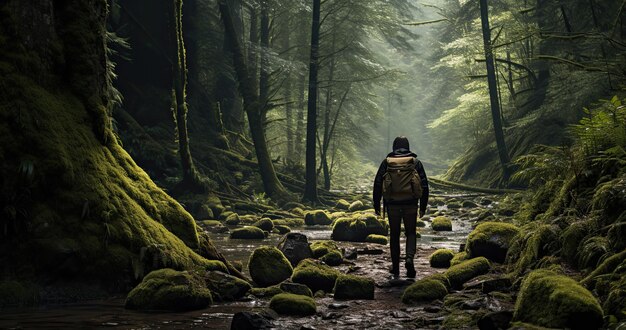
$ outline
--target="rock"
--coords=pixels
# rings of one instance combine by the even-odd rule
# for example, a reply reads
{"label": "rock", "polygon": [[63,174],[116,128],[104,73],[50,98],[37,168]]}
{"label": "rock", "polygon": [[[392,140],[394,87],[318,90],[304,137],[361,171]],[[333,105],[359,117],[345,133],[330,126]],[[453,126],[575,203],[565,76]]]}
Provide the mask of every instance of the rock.
{"label": "rock", "polygon": [[513,317],[513,312],[508,310],[501,311],[488,313],[483,316],[478,320],[477,325],[480,330],[490,330],[509,329],[511,321]]}
{"label": "rock", "polygon": [[275,327],[270,320],[260,313],[246,312],[238,312],[235,313],[231,322],[230,330],[247,330],[266,329],[270,329]]}
{"label": "rock", "polygon": [[458,209],[462,207],[462,206],[459,202],[455,201],[450,201],[449,203],[448,201],[447,208],[450,209]]}
{"label": "rock", "polygon": [[264,231],[257,227],[251,226],[245,226],[247,227],[240,228],[233,230],[230,234],[230,238],[233,239],[263,239],[266,237]]}
{"label": "rock", "polygon": [[250,275],[253,281],[260,286],[265,287],[277,284],[288,278],[292,275],[293,269],[290,263],[280,250],[276,248],[267,246],[263,246],[254,250],[250,258],[248,266]]}
{"label": "rock", "polygon": [[451,219],[445,216],[439,216],[435,218],[434,218],[431,225],[432,229],[436,231],[452,231],[452,224]]}
{"label": "rock", "polygon": [[329,320],[338,319],[342,317],[342,315],[338,313],[334,312],[326,312],[322,314],[322,320]]}
{"label": "rock", "polygon": [[426,227],[426,224],[424,220],[418,219],[416,223],[416,227],[418,228],[422,228]]}
{"label": "rock", "polygon": [[480,204],[484,206],[486,206],[491,204],[494,202],[491,199],[487,198],[483,198],[480,200]]}
{"label": "rock", "polygon": [[429,260],[430,266],[434,268],[446,268],[450,267],[450,261],[453,259],[454,255],[453,251],[449,249],[438,249],[430,255]]}
{"label": "rock", "polygon": [[387,245],[388,244],[388,240],[386,236],[378,235],[375,234],[371,234],[367,236],[365,241],[369,243],[371,243],[383,245]]}
{"label": "rock", "polygon": [[463,301],[460,307],[460,308],[464,310],[478,310],[481,308],[485,307],[487,302],[485,298],[480,298],[476,299]]}
{"label": "rock", "polygon": [[425,278],[439,281],[440,282],[445,286],[448,291],[452,288],[452,287],[448,278],[442,273],[436,273],[429,275],[426,277]]}
{"label": "rock", "polygon": [[233,301],[241,298],[251,289],[251,285],[247,282],[234,276],[218,271],[209,271],[204,275],[204,279],[207,286],[214,294],[216,299],[223,301]]}
{"label": "rock", "polygon": [[304,220],[305,224],[310,226],[315,225],[329,225],[333,222],[332,221],[329,214],[326,211],[322,210],[314,210],[305,213],[305,218]]}
{"label": "rock", "polygon": [[596,298],[576,281],[566,276],[547,270],[535,270],[524,278],[516,302],[514,314],[514,320],[551,328],[590,329],[596,329],[603,326],[603,312]]}
{"label": "rock", "polygon": [[347,213],[345,212],[334,212],[330,214],[330,216],[331,220],[335,220],[342,217],[346,217],[347,215]]}
{"label": "rock", "polygon": [[348,308],[349,306],[349,305],[341,303],[332,303],[327,307],[330,309],[338,310]]}
{"label": "rock", "polygon": [[490,264],[488,260],[484,257],[479,257],[477,258],[471,259],[450,267],[444,274],[449,280],[452,287],[458,289],[460,289],[464,283],[480,275],[486,274],[490,268]]}
{"label": "rock", "polygon": [[342,253],[337,250],[333,250],[320,258],[321,261],[330,266],[339,266],[343,261]]}
{"label": "rock", "polygon": [[284,204],[281,208],[284,210],[291,210],[294,208],[299,208],[304,209],[305,207],[303,204],[296,202],[291,201]]}
{"label": "rock", "polygon": [[150,310],[186,311],[200,309],[204,308],[212,304],[212,296],[210,291],[206,287],[203,279],[196,275],[186,271],[182,272],[167,268],[154,271],[145,276],[141,283],[134,288],[128,295],[124,306],[129,309]]}
{"label": "rock", "polygon": [[465,252],[458,252],[460,253],[456,253],[450,262],[450,266],[458,265],[459,264],[467,259],[467,253]]}
{"label": "rock", "polygon": [[480,276],[464,284],[463,287],[466,289],[477,289],[484,293],[489,293],[495,291],[507,291],[512,287],[512,282],[510,278],[504,277],[499,277],[486,275],[484,276]]}
{"label": "rock", "polygon": [[354,300],[361,299],[374,299],[374,292],[375,288],[374,281],[368,278],[351,275],[339,275],[336,281],[334,289],[334,299]]}
{"label": "rock", "polygon": [[472,208],[479,207],[477,206],[479,205],[474,202],[469,200],[465,200],[464,202],[463,200],[462,207],[465,208]]}
{"label": "rock", "polygon": [[300,261],[305,259],[314,257],[313,253],[309,244],[307,236],[303,234],[290,232],[284,236],[278,245],[278,249],[282,252],[289,261],[293,267],[297,266]]}
{"label": "rock", "polygon": [[350,260],[354,260],[357,259],[358,254],[356,248],[347,248],[344,253],[344,259]]}
{"label": "rock", "polygon": [[218,234],[227,233],[229,232],[229,230],[226,226],[220,225],[219,226],[215,226],[208,228],[208,230],[209,232]]}
{"label": "rock", "polygon": [[253,226],[257,227],[265,231],[271,232],[274,227],[274,224],[271,219],[267,218],[263,218],[253,224]]}
{"label": "rock", "polygon": [[467,244],[466,248],[469,258],[474,258],[482,256],[492,261],[500,263],[504,262],[512,240],[519,232],[520,230],[517,226],[510,224],[499,222],[485,222],[478,225],[470,234],[467,239]]}
{"label": "rock", "polygon": [[388,225],[386,221],[381,221],[373,214],[358,214],[352,217],[341,218],[336,220],[332,230],[331,239],[338,241],[343,241],[364,242],[368,235],[373,234],[388,236]]}
{"label": "rock", "polygon": [[403,303],[408,304],[414,304],[422,302],[426,302],[441,299],[445,296],[448,292],[447,288],[439,281],[435,279],[428,278],[424,278],[416,281],[407,288],[403,293],[401,299]]}
{"label": "rock", "polygon": [[287,233],[291,232],[291,230],[288,226],[282,225],[276,225],[275,227],[274,225],[274,230],[272,230],[276,233],[283,235]]}
{"label": "rock", "polygon": [[498,215],[505,216],[509,217],[514,215],[516,212],[514,210],[508,209],[501,209],[499,210],[498,211]]}
{"label": "rock", "polygon": [[315,300],[309,296],[299,295],[288,293],[282,293],[274,296],[270,301],[270,308],[280,314],[286,315],[303,316],[314,315],[316,312],[316,307]]}
{"label": "rock", "polygon": [[561,240],[563,244],[561,251],[561,255],[568,261],[573,264],[576,264],[578,260],[577,261],[578,250],[582,242],[592,229],[591,221],[578,221],[569,225],[564,231],[561,236]]}
{"label": "rock", "polygon": [[200,207],[196,210],[195,214],[193,214],[195,219],[200,219],[204,220],[209,219],[214,219],[214,213],[210,206],[206,204],[203,204],[199,206]]}
{"label": "rock", "polygon": [[351,204],[347,201],[344,199],[338,199],[336,203],[335,208],[342,210],[348,210]]}
{"label": "rock", "polygon": [[231,260],[230,262],[234,268],[240,272],[244,271],[243,270],[243,265],[242,261],[238,260]]}
{"label": "rock", "polygon": [[225,219],[224,221],[226,225],[235,226],[239,224],[241,220],[240,219],[239,215],[235,213],[230,213]]}
{"label": "rock", "polygon": [[313,297],[313,294],[311,290],[305,285],[297,283],[289,282],[282,282],[279,287],[283,292],[306,296]]}
{"label": "rock", "polygon": [[363,210],[367,208],[361,201],[353,201],[349,206],[348,210],[351,212],[353,212]]}
{"label": "rock", "polygon": [[433,305],[429,305],[424,307],[424,311],[428,313],[439,313],[442,309],[441,307]]}
{"label": "rock", "polygon": [[338,271],[313,259],[305,259],[300,262],[294,270],[292,277],[292,281],[296,283],[300,283],[305,285],[315,292],[319,290],[322,290],[326,292],[332,292],[336,280],[339,275]]}
{"label": "rock", "polygon": [[365,247],[365,248],[357,250],[357,253],[363,255],[380,255],[384,253],[384,250],[379,248],[372,248],[368,246]]}
{"label": "rock", "polygon": [[333,251],[339,251],[338,247],[335,242],[328,240],[319,240],[319,241],[312,242],[310,246],[313,253],[313,257],[316,258],[320,258],[325,255]]}
{"label": "rock", "polygon": [[263,298],[270,298],[278,294],[283,293],[282,288],[281,290],[279,286],[275,285],[276,286],[272,286],[265,288],[253,288],[248,292],[252,295],[256,297]]}

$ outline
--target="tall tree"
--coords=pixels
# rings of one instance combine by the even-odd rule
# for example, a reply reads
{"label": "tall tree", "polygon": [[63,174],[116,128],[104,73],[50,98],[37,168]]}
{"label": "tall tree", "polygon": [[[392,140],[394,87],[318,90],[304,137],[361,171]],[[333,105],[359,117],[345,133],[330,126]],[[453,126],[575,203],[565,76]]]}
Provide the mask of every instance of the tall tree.
{"label": "tall tree", "polygon": [[487,0],[480,0],[480,5],[482,29],[485,56],[490,99],[493,124],[497,147],[501,165],[502,167],[504,181],[508,181],[508,164],[510,161],[504,137],[500,112],[500,107],[497,82],[496,77],[493,51],[491,39],[491,33],[489,21]]}
{"label": "tall tree", "polygon": [[317,187],[316,162],[316,144],[317,122],[317,115],[318,69],[320,22],[320,12],[321,0],[313,0],[313,4],[311,36],[311,45],[309,67],[309,79],[308,96],[307,119],[306,152],[306,160],[305,189],[303,197],[303,201],[318,202]]}

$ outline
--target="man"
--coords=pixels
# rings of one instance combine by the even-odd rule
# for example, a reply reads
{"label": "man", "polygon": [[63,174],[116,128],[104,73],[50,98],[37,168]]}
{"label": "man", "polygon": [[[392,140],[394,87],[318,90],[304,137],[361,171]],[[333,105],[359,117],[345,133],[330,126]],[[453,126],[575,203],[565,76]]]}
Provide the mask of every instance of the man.
{"label": "man", "polygon": [[416,251],[416,224],[418,213],[418,201],[420,218],[425,214],[429,195],[428,181],[422,163],[416,159],[417,155],[409,150],[409,141],[405,136],[395,138],[393,144],[393,150],[381,164],[374,180],[373,195],[373,204],[376,214],[380,215],[380,202],[382,196],[384,207],[389,217],[390,233],[390,250],[392,262],[391,272],[395,278],[399,277],[400,247],[400,237],[401,223],[404,223],[406,239],[406,254],[405,265],[408,278],[415,278],[416,274],[413,261]]}

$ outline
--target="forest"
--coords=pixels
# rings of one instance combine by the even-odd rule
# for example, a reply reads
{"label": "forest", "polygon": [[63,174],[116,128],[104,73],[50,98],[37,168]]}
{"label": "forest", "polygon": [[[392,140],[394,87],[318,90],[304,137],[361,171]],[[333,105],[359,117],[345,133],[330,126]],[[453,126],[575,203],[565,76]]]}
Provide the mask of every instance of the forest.
{"label": "forest", "polygon": [[626,0],[79,0],[2,1],[0,10],[0,328],[239,329],[624,329],[626,325]]}

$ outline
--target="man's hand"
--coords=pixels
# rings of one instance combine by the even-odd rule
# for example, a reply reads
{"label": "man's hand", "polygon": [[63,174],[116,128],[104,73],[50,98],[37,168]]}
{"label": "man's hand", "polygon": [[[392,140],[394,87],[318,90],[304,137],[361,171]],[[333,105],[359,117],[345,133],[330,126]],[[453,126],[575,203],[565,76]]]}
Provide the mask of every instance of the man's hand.
{"label": "man's hand", "polygon": [[425,212],[426,211],[420,210],[419,213],[419,218],[422,218],[424,216]]}

